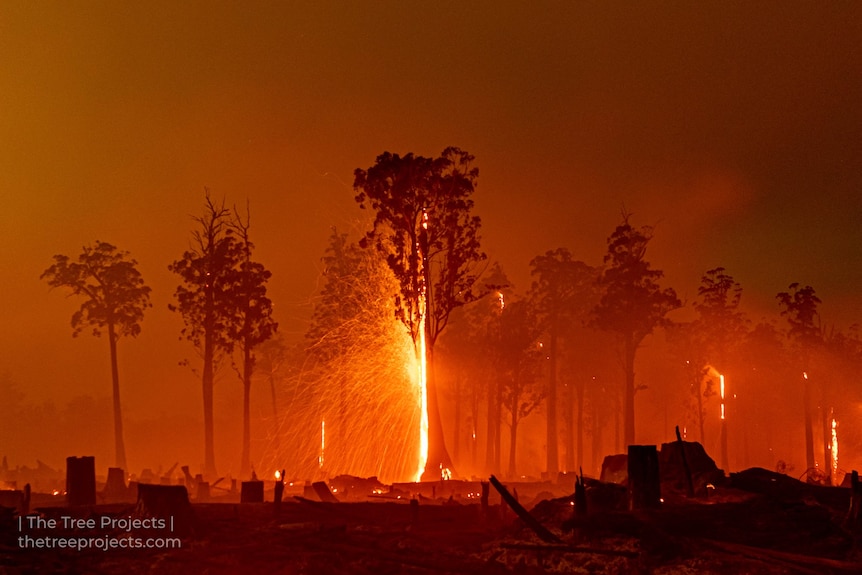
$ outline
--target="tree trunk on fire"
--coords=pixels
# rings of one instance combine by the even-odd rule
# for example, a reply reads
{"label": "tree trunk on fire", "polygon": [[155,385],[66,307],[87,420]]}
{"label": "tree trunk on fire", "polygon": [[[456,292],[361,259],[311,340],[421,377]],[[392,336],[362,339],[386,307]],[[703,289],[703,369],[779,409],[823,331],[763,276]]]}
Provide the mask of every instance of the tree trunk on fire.
{"label": "tree trunk on fire", "polygon": [[434,366],[433,352],[430,345],[426,352],[427,378],[426,386],[428,414],[428,458],[421,479],[425,481],[435,481],[441,479],[441,470],[447,469],[455,476],[454,468],[448,451],[446,447],[445,442],[439,408],[437,382]]}

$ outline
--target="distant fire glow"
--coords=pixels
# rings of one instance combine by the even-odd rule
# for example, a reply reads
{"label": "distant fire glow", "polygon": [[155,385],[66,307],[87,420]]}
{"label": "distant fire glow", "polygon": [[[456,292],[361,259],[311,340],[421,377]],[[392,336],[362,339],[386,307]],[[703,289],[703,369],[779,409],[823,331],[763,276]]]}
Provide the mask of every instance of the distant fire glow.
{"label": "distant fire glow", "polygon": [[837,420],[833,417],[831,423],[831,443],[830,447],[831,455],[832,480],[834,486],[838,483],[837,474],[838,476],[839,450],[837,430],[838,424]]}

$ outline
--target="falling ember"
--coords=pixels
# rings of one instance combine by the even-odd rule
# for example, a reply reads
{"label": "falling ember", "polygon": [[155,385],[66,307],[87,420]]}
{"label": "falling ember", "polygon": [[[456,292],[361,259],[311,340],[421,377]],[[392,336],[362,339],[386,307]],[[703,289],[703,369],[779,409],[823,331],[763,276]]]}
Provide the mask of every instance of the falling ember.
{"label": "falling ember", "polygon": [[274,474],[276,481],[282,480],[280,471],[276,470]]}
{"label": "falling ember", "polygon": [[320,451],[318,461],[320,470],[324,467],[325,446],[325,421],[321,420],[320,445]]}
{"label": "falling ember", "polygon": [[723,374],[719,374],[720,383],[721,413],[720,417],[723,421],[725,418],[725,378]]}
{"label": "falling ember", "polygon": [[838,422],[833,416],[831,424],[831,444],[830,448],[831,454],[831,474],[833,485],[837,485],[838,461],[839,449],[837,432]]}

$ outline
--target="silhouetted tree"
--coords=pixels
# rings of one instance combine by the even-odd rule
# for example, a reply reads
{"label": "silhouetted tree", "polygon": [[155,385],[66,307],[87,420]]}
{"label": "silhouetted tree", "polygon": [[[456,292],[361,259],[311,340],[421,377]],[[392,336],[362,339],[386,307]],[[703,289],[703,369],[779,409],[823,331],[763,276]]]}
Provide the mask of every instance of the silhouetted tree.
{"label": "silhouetted tree", "polygon": [[126,469],[126,456],[124,443],[117,356],[117,340],[123,336],[138,336],[145,309],[151,306],[149,299],[150,288],[146,286],[135,261],[128,252],[120,251],[109,243],[97,241],[94,245],[84,247],[76,262],[65,255],[54,255],[54,263],[39,276],[48,282],[51,287],[66,287],[72,294],[86,297],[79,310],[72,315],[73,336],[77,336],[85,327],[92,327],[93,336],[100,336],[103,329],[107,329],[111,362],[116,466]]}
{"label": "silhouetted tree", "polygon": [[604,289],[600,302],[593,310],[593,325],[616,334],[621,341],[625,375],[624,400],[624,442],[626,446],[634,444],[634,427],[635,423],[634,400],[636,391],[644,387],[636,388],[634,365],[637,351],[644,338],[652,333],[655,328],[667,323],[666,314],[682,305],[673,288],[661,288],[658,282],[663,276],[663,271],[650,269],[650,264],[645,258],[647,247],[654,231],[648,225],[637,229],[629,225],[629,214],[623,214],[623,221],[608,239],[608,252],[604,259],[606,267],[602,274],[600,282]]}
{"label": "silhouetted tree", "polygon": [[472,268],[486,256],[480,251],[479,229],[481,220],[472,214],[474,188],[479,169],[472,167],[473,156],[457,148],[449,147],[437,158],[386,153],[378,156],[375,165],[366,170],[355,170],[354,189],[358,192],[355,198],[362,209],[368,207],[375,211],[374,227],[363,240],[364,247],[370,240],[383,255],[401,287],[396,295],[396,314],[408,329],[415,344],[421,342],[420,331],[423,324],[428,368],[427,395],[428,417],[428,457],[423,478],[438,479],[443,468],[451,470],[453,466],[445,443],[439,411],[437,386],[434,374],[434,345],[447,324],[452,310],[474,299],[473,288],[477,278]]}
{"label": "silhouetted tree", "polygon": [[536,321],[526,301],[515,301],[505,305],[500,314],[500,328],[495,339],[491,344],[494,354],[494,371],[502,392],[502,403],[509,413],[510,445],[508,472],[510,477],[516,476],[517,433],[521,420],[531,414],[541,403],[544,398],[544,389],[539,383],[540,358],[544,356],[538,342],[539,331],[536,326]]}
{"label": "silhouetted tree", "polygon": [[242,357],[242,371],[240,375],[243,386],[243,420],[242,447],[240,473],[245,477],[250,471],[250,445],[251,441],[250,422],[250,393],[253,374],[256,360],[254,350],[273,336],[279,326],[272,317],[273,305],[267,294],[266,284],[272,273],[262,264],[251,259],[254,247],[249,238],[250,216],[247,210],[245,219],[235,210],[231,224],[236,234],[236,248],[238,253],[232,289],[236,319],[231,324],[231,337],[238,346]]}
{"label": "silhouetted tree", "polygon": [[[669,339],[683,363],[683,369],[695,403],[696,417],[700,442],[705,443],[703,399],[714,394],[713,386],[714,382],[709,375],[709,366],[726,373],[732,353],[745,337],[747,321],[743,313],[738,310],[743,288],[721,266],[707,271],[702,277],[698,292],[699,299],[693,304],[698,316],[694,321],[674,325],[669,331]],[[721,437],[722,445],[726,445],[726,437]]]}
{"label": "silhouetted tree", "polygon": [[[803,401],[805,433],[806,463],[808,471],[815,467],[811,397],[811,384],[810,363],[812,355],[822,342],[821,330],[819,323],[818,305],[822,302],[815,294],[815,290],[810,286],[801,287],[799,283],[789,284],[789,292],[782,292],[777,295],[782,316],[786,317],[789,325],[788,335],[797,347],[803,376]],[[829,467],[828,458],[825,470],[828,474]]]}
{"label": "silhouetted tree", "polygon": [[[530,261],[531,273],[534,279],[528,296],[532,306],[536,311],[537,321],[548,339],[544,349],[548,358],[548,384],[546,394],[547,436],[547,472],[554,476],[559,472],[557,403],[559,360],[561,354],[560,339],[576,324],[585,320],[589,310],[595,303],[597,270],[581,261],[575,261],[567,248],[558,248]],[[574,456],[574,437],[571,412],[572,400],[567,404],[566,463],[567,471],[576,470]],[[583,431],[579,425],[578,434]]]}
{"label": "silhouetted tree", "polygon": [[211,477],[216,475],[214,439],[213,392],[216,366],[224,356],[230,354],[234,347],[235,324],[237,317],[235,293],[236,270],[239,254],[231,225],[231,211],[224,207],[224,201],[217,205],[207,192],[203,216],[193,218],[199,229],[192,231],[192,247],[183,253],[182,257],[168,266],[169,270],[180,276],[182,284],[177,287],[174,296],[177,303],[169,305],[169,309],[181,313],[185,326],[180,334],[193,344],[202,357],[202,380],[204,415],[205,473]]}

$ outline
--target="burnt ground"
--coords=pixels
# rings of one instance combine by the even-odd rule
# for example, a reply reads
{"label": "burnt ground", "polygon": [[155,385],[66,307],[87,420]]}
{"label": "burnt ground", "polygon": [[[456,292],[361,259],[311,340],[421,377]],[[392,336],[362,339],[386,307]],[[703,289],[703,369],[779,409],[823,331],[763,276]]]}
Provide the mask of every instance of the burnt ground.
{"label": "burnt ground", "polygon": [[[771,476],[741,489],[730,485],[711,490],[709,497],[689,498],[669,492],[661,509],[631,512],[621,510],[623,490],[596,482],[588,486],[589,514],[575,519],[570,498],[546,499],[534,506],[531,513],[563,541],[559,544],[544,543],[509,510],[493,504],[484,515],[479,504],[422,498],[417,508],[404,501],[374,500],[345,503],[325,503],[289,498],[276,513],[273,503],[193,503],[189,529],[179,549],[106,550],[19,549],[17,538],[25,532],[32,536],[73,537],[92,535],[120,538],[171,534],[144,530],[62,529],[19,530],[18,519],[7,511],[0,525],[0,575],[51,574],[211,574],[326,575],[567,573],[602,574],[862,574],[862,532],[845,524],[850,489],[827,488],[823,491],[771,489]],[[41,518],[72,516],[83,518],[128,517],[135,512],[134,505],[99,505],[86,509],[40,508]]]}

